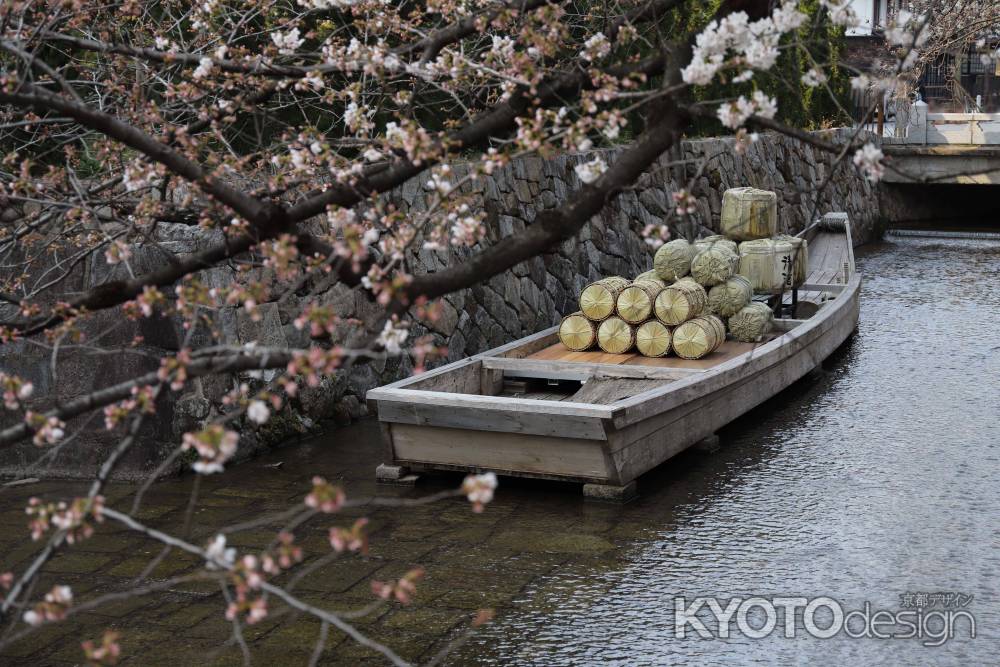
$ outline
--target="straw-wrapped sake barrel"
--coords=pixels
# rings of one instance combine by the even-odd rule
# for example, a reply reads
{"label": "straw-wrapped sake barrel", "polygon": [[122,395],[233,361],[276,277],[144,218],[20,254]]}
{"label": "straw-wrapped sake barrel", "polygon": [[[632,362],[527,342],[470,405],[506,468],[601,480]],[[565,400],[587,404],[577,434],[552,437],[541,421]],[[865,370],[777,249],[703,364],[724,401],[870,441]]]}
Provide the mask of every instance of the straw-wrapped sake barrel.
{"label": "straw-wrapped sake barrel", "polygon": [[612,316],[600,323],[597,334],[598,345],[603,351],[613,354],[620,354],[628,352],[633,346],[635,342],[635,327],[618,317]]}
{"label": "straw-wrapped sake barrel", "polygon": [[703,318],[708,320],[715,330],[717,334],[717,342],[713,351],[722,345],[726,339],[726,325],[723,319],[713,314],[708,313],[702,316]]}
{"label": "straw-wrapped sake barrel", "polygon": [[808,244],[806,240],[800,237],[781,234],[774,236],[775,240],[788,242],[792,245],[793,253],[793,286],[798,287],[805,283],[808,272]]}
{"label": "straw-wrapped sake barrel", "polygon": [[784,240],[768,239],[760,239],[741,243],[739,247],[740,256],[739,273],[749,279],[755,292],[780,292],[792,286],[795,273],[793,266],[795,252],[792,243]]}
{"label": "straw-wrapped sake barrel", "polygon": [[748,279],[740,275],[735,275],[724,282],[711,288],[708,293],[708,305],[711,312],[722,317],[731,317],[751,301],[753,294],[753,289]]}
{"label": "straw-wrapped sake barrel", "polygon": [[641,354],[648,357],[661,357],[669,354],[672,338],[671,329],[657,320],[650,320],[639,326],[636,330],[636,347]]}
{"label": "straw-wrapped sake barrel", "polygon": [[740,241],[772,237],[777,230],[777,217],[776,196],[774,192],[756,189],[751,187],[727,189],[723,196],[720,224],[721,230],[726,237]]}
{"label": "straw-wrapped sake barrel", "polygon": [[664,244],[658,249],[654,257],[654,270],[659,278],[669,283],[685,276],[689,273],[692,260],[696,251],[695,246],[684,239],[677,239]]}
{"label": "straw-wrapped sake barrel", "polygon": [[770,307],[763,303],[757,302],[751,302],[728,320],[730,332],[734,339],[741,342],[759,342],[771,330],[773,323],[773,313]]}
{"label": "straw-wrapped sake barrel", "polygon": [[700,284],[706,287],[711,287],[725,281],[737,272],[740,257],[724,246],[718,245],[708,248],[698,253],[691,262],[691,276]]}
{"label": "straw-wrapped sake barrel", "polygon": [[596,325],[584,316],[582,312],[578,311],[563,318],[558,331],[559,340],[569,349],[575,351],[583,351],[592,347],[596,342]]}
{"label": "straw-wrapped sake barrel", "polygon": [[707,295],[703,287],[693,280],[683,279],[663,289],[657,296],[654,302],[654,315],[663,323],[670,326],[675,326],[702,314],[707,306]]}
{"label": "straw-wrapped sake barrel", "polygon": [[683,323],[674,329],[673,333],[672,346],[677,355],[686,359],[698,359],[710,353],[719,347],[724,339],[724,331],[720,336],[719,329],[719,323],[713,321],[708,317],[699,317]]}
{"label": "straw-wrapped sake barrel", "polygon": [[633,282],[645,281],[649,281],[657,283],[662,287],[666,287],[668,283],[660,278],[657,274],[655,270],[649,270],[636,276]]}
{"label": "straw-wrapped sake barrel", "polygon": [[653,310],[653,305],[656,297],[663,288],[661,281],[636,280],[619,294],[616,303],[616,313],[625,321],[632,324],[638,324],[650,318]]}
{"label": "straw-wrapped sake barrel", "polygon": [[613,276],[589,284],[581,293],[579,301],[580,309],[586,317],[594,321],[601,321],[608,317],[614,312],[616,300],[621,291],[629,285],[629,281],[623,277]]}
{"label": "straw-wrapped sake barrel", "polygon": [[738,254],[738,243],[722,235],[713,235],[696,240],[694,244],[698,252],[711,247],[719,246],[727,248],[735,254]]}

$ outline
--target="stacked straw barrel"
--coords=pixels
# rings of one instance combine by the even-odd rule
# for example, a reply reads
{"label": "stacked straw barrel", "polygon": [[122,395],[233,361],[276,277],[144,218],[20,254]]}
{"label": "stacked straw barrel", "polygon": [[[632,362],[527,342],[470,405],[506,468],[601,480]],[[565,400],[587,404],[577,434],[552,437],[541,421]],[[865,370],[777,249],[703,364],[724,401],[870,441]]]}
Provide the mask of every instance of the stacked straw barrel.
{"label": "stacked straw barrel", "polygon": [[599,322],[614,314],[617,297],[625,287],[629,285],[629,280],[616,276],[603,279],[587,285],[581,293],[579,300],[580,309],[585,316],[593,321]]}
{"label": "stacked straw barrel", "polygon": [[722,227],[726,235],[709,236],[691,243],[682,238],[663,244],[656,252],[652,268],[630,280],[615,275],[586,285],[579,297],[579,310],[562,318],[558,333],[560,341],[570,350],[583,352],[597,348],[608,354],[636,353],[649,357],[663,357],[672,353],[685,359],[699,359],[717,350],[727,339],[727,327],[734,341],[761,342],[773,327],[773,316],[767,305],[753,301],[754,291],[765,291],[775,282],[776,255],[790,247],[794,249],[791,283],[802,284],[806,274],[804,240],[776,235],[776,199],[772,193],[740,187],[725,194]]}

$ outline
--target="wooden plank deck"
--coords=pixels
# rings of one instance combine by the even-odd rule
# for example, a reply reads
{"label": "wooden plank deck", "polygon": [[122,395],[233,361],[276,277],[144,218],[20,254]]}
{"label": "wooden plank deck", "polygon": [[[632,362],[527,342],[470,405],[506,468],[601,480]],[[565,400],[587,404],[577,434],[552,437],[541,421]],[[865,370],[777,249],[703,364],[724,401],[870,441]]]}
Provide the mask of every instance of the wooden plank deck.
{"label": "wooden plank deck", "polygon": [[673,356],[655,358],[633,353],[625,354],[610,354],[600,351],[573,352],[560,343],[556,343],[525,358],[531,360],[547,360],[552,361],[633,366],[643,366],[673,369],[685,369],[697,371],[704,371],[763,345],[778,334],[771,334],[759,343],[742,343],[728,340],[716,351],[698,360],[688,360]]}

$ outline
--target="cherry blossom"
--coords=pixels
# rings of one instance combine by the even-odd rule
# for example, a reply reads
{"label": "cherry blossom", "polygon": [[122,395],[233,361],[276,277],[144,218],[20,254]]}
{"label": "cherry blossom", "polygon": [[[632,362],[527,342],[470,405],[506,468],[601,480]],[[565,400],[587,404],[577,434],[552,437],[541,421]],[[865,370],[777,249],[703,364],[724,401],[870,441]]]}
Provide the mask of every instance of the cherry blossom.
{"label": "cherry blossom", "polygon": [[103,521],[102,512],[104,505],[104,498],[98,495],[92,498],[87,497],[77,498],[68,504],[63,501],[52,503],[45,503],[34,497],[30,499],[25,511],[31,519],[29,526],[33,540],[38,540],[51,526],[64,532],[68,543],[72,544],[92,536],[94,530],[91,520],[99,523]]}
{"label": "cherry blossom", "polygon": [[52,445],[57,443],[64,438],[66,425],[63,421],[54,416],[47,416],[30,411],[25,412],[24,421],[34,432],[33,441],[36,446]]}
{"label": "cherry blossom", "polygon": [[127,262],[131,257],[131,250],[129,246],[120,240],[116,240],[110,244],[105,252],[105,260],[110,265],[114,265],[123,262]]}
{"label": "cherry blossom", "polygon": [[882,162],[884,155],[882,151],[873,144],[867,143],[862,148],[855,152],[853,159],[854,164],[859,168],[868,180],[873,181],[879,181],[883,177],[885,168]]}
{"label": "cherry blossom", "polygon": [[33,383],[16,376],[0,372],[0,388],[3,392],[3,402],[6,409],[11,410],[17,410],[22,408],[22,404],[30,398],[34,392],[34,387]]}
{"label": "cherry blossom", "polygon": [[383,347],[388,354],[397,355],[401,353],[402,349],[402,345],[406,340],[409,334],[408,328],[396,321],[392,320],[387,320],[382,331],[377,339],[377,343]]}
{"label": "cherry blossom", "polygon": [[204,57],[199,60],[199,66],[192,72],[192,77],[196,79],[200,79],[208,77],[214,69],[215,64],[211,57]]}
{"label": "cherry blossom", "polygon": [[607,171],[608,164],[599,156],[587,162],[579,164],[574,167],[574,171],[581,181],[586,184],[590,184],[596,181],[601,175]]}
{"label": "cherry blossom", "polygon": [[647,224],[641,232],[644,242],[654,248],[658,248],[671,238],[671,234],[668,226],[663,224],[656,225],[654,224]]}
{"label": "cherry blossom", "polygon": [[697,210],[697,199],[686,189],[682,189],[672,194],[672,198],[675,204],[677,215],[681,216],[694,214]]}
{"label": "cherry blossom", "polygon": [[851,6],[851,0],[820,0],[820,5],[828,10],[830,15],[831,21],[836,25],[843,26],[848,28],[860,26],[860,19]]}
{"label": "cherry blossom", "polygon": [[88,661],[93,665],[115,665],[121,653],[121,649],[118,640],[122,637],[120,633],[113,631],[106,631],[102,637],[100,645],[95,645],[92,640],[86,640],[80,644]]}
{"label": "cherry blossom", "polygon": [[211,570],[231,567],[234,564],[236,556],[236,549],[231,547],[226,547],[227,541],[226,536],[222,534],[217,534],[205,549],[206,561],[206,567]]}
{"label": "cherry blossom", "polygon": [[358,518],[350,529],[335,527],[330,528],[329,535],[329,540],[332,548],[338,553],[345,551],[367,553],[368,545],[368,540],[365,528],[369,522],[367,518]]}
{"label": "cherry blossom", "polygon": [[373,593],[378,597],[384,600],[388,600],[393,597],[399,602],[403,604],[408,604],[416,592],[416,583],[424,576],[424,572],[423,568],[415,568],[396,581],[385,582],[374,580],[371,583]]}
{"label": "cherry blossom", "polygon": [[725,126],[732,129],[739,129],[751,116],[755,115],[765,118],[773,118],[777,110],[777,105],[775,99],[769,97],[761,91],[757,90],[753,94],[752,98],[748,100],[742,95],[734,102],[721,104],[717,111],[717,116],[720,122]]}
{"label": "cherry blossom", "polygon": [[803,84],[809,87],[815,87],[827,82],[827,75],[821,70],[815,67],[812,67],[800,77]]}
{"label": "cherry blossom", "polygon": [[315,476],[312,481],[313,487],[312,491],[307,495],[304,501],[306,505],[323,513],[331,513],[338,512],[341,508],[346,499],[346,495],[340,487],[333,486],[323,478],[319,476]]}
{"label": "cherry blossom", "polygon": [[303,549],[294,543],[294,536],[286,531],[281,531],[278,535],[278,543],[274,551],[270,553],[266,553],[261,556],[261,570],[266,573],[274,575],[290,568],[295,564],[303,560]]}
{"label": "cherry blossom", "polygon": [[497,475],[492,472],[488,472],[480,474],[467,476],[463,482],[462,487],[462,491],[473,505],[473,511],[477,513],[482,513],[485,505],[492,501],[494,492],[498,485]]}
{"label": "cherry blossom", "polygon": [[48,622],[63,620],[68,610],[73,604],[73,594],[71,588],[65,585],[56,585],[44,596],[44,601],[37,604],[31,609],[25,612],[23,616],[24,621],[30,625],[35,626]]}
{"label": "cherry blossom", "polygon": [[236,453],[240,435],[234,431],[230,431],[218,424],[211,424],[200,431],[184,434],[181,448],[185,451],[192,450],[196,451],[200,458],[191,465],[196,472],[203,474],[221,473],[224,469],[224,464]]}
{"label": "cherry blossom", "polygon": [[606,36],[601,32],[597,32],[584,42],[584,48],[580,53],[581,58],[588,61],[593,61],[602,58],[610,53],[611,49],[611,45]]}
{"label": "cherry blossom", "polygon": [[264,402],[259,400],[254,400],[248,405],[246,414],[251,421],[259,425],[266,423],[270,417],[270,410]]}

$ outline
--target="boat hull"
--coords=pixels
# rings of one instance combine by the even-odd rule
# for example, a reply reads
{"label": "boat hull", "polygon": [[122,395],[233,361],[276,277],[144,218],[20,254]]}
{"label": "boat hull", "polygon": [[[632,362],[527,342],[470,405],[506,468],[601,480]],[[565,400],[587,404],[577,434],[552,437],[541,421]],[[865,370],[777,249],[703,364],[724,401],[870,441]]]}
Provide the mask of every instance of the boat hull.
{"label": "boat hull", "polygon": [[[637,358],[622,364],[620,356],[585,353],[559,356],[555,327],[513,343],[368,393],[369,402],[382,424],[385,464],[404,470],[492,471],[502,474],[623,487],[785,389],[817,367],[852,335],[858,323],[861,276],[855,273],[849,229],[842,235],[827,234],[811,241],[821,262],[812,274],[825,282],[808,283],[806,294],[820,294],[818,311],[807,320],[777,320],[779,330],[772,340],[754,345],[727,343],[731,351],[705,363]],[[583,389],[569,398],[501,396],[504,383],[510,379],[584,380]],[[624,398],[614,393],[624,388]]]}

